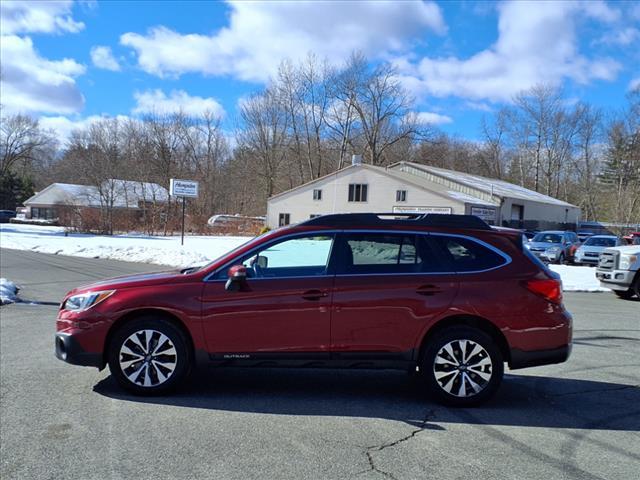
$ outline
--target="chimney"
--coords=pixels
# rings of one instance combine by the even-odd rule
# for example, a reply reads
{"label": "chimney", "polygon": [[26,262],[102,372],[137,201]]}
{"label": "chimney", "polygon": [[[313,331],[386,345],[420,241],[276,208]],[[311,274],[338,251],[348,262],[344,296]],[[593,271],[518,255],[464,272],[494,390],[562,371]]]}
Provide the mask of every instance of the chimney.
{"label": "chimney", "polygon": [[362,165],[362,155],[352,155],[352,165]]}

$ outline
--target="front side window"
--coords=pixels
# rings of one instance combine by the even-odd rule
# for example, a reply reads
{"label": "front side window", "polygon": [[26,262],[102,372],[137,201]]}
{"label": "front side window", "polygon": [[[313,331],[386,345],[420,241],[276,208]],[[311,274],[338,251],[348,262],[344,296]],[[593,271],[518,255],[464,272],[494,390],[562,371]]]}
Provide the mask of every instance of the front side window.
{"label": "front side window", "polygon": [[367,202],[368,186],[367,184],[349,184],[348,195],[348,202]]}
{"label": "front side window", "polygon": [[330,254],[333,243],[333,235],[312,235],[310,236],[298,237],[281,241],[251,254],[243,259],[241,263],[248,268],[249,277],[256,278],[275,278],[299,276],[309,276],[326,275]]}
{"label": "front side window", "polygon": [[396,202],[406,202],[407,200],[407,191],[405,190],[397,190],[396,193]]}
{"label": "front side window", "polygon": [[322,200],[322,190],[320,189],[314,189],[313,192],[313,200]]}
{"label": "front side window", "polygon": [[279,216],[279,226],[285,226],[290,224],[290,214],[288,213],[280,213]]}
{"label": "front side window", "polygon": [[441,235],[431,235],[434,240],[441,248],[448,260],[453,270],[457,272],[467,272],[489,270],[503,265],[508,262],[506,258],[489,248],[473,240],[466,238]]}

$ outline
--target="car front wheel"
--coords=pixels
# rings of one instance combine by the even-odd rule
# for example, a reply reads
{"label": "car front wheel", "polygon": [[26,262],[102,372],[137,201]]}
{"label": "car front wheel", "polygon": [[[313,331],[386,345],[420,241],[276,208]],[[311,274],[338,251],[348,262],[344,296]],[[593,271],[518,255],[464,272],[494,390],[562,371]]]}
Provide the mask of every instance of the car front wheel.
{"label": "car front wheel", "polygon": [[495,393],[501,382],[504,370],[502,354],[492,338],[484,332],[474,328],[466,327],[452,327],[440,332],[430,342],[425,351],[421,369],[424,375],[431,394],[441,403],[453,406],[475,406],[487,400]]}
{"label": "car front wheel", "polygon": [[115,333],[109,345],[108,360],[110,371],[117,381],[125,390],[138,395],[153,395],[165,393],[178,386],[187,374],[191,364],[187,341],[182,331],[173,324],[165,319],[151,316],[145,316],[127,323]]}

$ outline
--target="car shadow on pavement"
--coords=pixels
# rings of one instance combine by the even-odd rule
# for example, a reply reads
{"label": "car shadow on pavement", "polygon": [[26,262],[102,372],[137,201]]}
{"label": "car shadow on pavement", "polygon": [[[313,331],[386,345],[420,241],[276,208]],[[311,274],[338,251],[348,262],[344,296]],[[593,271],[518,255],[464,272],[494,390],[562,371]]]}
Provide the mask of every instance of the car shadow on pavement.
{"label": "car shadow on pavement", "polygon": [[483,406],[471,409],[448,408],[432,402],[419,376],[396,371],[305,370],[220,368],[213,370],[202,369],[192,375],[182,388],[170,396],[144,397],[130,395],[120,389],[110,375],[94,386],[94,391],[110,398],[131,402],[245,413],[315,416],[379,418],[400,421],[422,428],[444,430],[442,423],[456,423],[578,429],[595,429],[629,431],[640,431],[640,386],[583,380],[517,375],[506,375],[498,394]]}

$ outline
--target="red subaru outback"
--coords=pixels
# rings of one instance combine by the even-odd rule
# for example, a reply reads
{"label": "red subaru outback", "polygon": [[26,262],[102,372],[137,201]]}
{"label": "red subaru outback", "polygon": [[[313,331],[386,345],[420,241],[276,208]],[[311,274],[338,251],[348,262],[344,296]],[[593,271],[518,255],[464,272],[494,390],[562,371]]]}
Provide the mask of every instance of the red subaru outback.
{"label": "red subaru outback", "polygon": [[121,386],[136,394],[161,394],[177,386],[195,365],[206,362],[221,366],[264,366],[419,369],[436,400],[455,405],[474,405],[486,400],[498,389],[506,361],[512,369],[562,362],[570,356],[572,334],[571,317],[562,304],[562,286],[559,278],[528,252],[519,231],[493,228],[476,217],[452,215],[414,215],[343,214],[323,216],[260,236],[205,266],[180,271],[115,278],[73,290],[63,299],[57,319],[56,357],[73,364],[103,368],[107,365]]}

